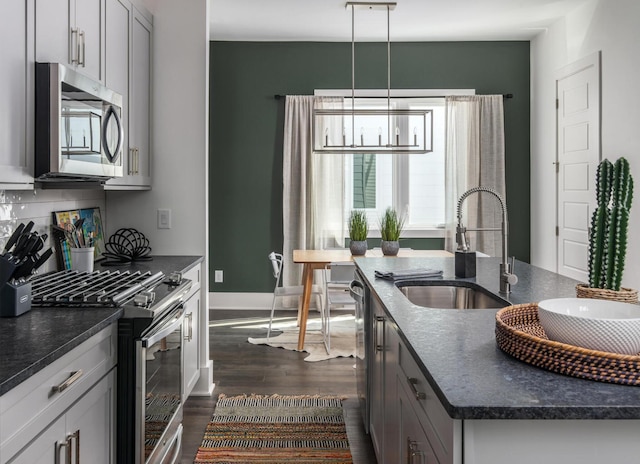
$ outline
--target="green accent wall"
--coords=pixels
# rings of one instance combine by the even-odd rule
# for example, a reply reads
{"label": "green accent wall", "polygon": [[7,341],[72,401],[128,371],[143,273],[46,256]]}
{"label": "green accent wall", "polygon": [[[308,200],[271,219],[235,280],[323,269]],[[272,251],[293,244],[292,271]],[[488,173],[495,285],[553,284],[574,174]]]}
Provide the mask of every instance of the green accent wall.
{"label": "green accent wall", "polygon": [[[210,290],[229,292],[271,292],[274,284],[268,254],[272,251],[282,251],[283,232],[282,219],[282,151],[284,99],[275,99],[274,95],[313,94],[315,89],[351,89],[351,43],[291,42],[228,42],[212,41],[210,49],[210,267]],[[509,211],[509,251],[518,258],[528,262],[530,256],[530,47],[528,40],[502,42],[436,42],[391,44],[391,88],[474,89],[479,94],[513,94],[514,98],[505,100],[507,202]],[[356,88],[386,88],[386,43],[358,43],[356,47]],[[401,246],[416,248],[442,248],[442,239],[407,239]],[[213,283],[214,269],[224,270],[224,283]]]}

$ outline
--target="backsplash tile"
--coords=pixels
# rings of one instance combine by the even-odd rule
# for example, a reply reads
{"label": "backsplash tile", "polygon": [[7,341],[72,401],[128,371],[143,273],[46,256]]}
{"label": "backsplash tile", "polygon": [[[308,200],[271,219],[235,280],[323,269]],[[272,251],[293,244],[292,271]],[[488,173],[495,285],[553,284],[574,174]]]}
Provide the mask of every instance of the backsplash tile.
{"label": "backsplash tile", "polygon": [[[57,211],[94,207],[99,207],[102,213],[103,221],[106,217],[105,206],[105,192],[101,190],[83,190],[77,189],[61,190],[36,189],[32,191],[22,191],[0,190],[0,251],[4,249],[4,245],[15,228],[21,223],[34,222],[34,231],[51,236],[52,212]],[[56,269],[56,262],[55,257],[51,257],[39,272],[45,272]],[[49,237],[45,246],[47,248],[53,246]]]}

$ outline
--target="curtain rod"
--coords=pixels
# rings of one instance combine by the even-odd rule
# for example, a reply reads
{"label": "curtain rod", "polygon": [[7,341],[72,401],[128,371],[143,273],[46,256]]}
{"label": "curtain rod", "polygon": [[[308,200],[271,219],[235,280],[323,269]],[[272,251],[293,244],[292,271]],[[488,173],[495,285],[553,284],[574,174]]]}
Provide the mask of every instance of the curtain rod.
{"label": "curtain rod", "polygon": [[[286,97],[286,95],[279,94],[275,94],[273,99],[282,99]],[[501,95],[506,99],[511,99],[515,96],[511,93]],[[359,98],[383,98],[381,97],[356,97]],[[414,98],[412,97],[391,97],[394,98]]]}

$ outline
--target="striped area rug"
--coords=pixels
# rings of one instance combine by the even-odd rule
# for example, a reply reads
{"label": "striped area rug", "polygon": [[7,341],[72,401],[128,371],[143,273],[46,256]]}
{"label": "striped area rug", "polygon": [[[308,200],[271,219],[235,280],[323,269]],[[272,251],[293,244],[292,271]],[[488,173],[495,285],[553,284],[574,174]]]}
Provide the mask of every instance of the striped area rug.
{"label": "striped area rug", "polygon": [[343,414],[341,398],[324,396],[287,396],[273,395],[269,396],[247,395],[228,397],[221,393],[218,399],[213,417],[206,429],[202,444],[198,451],[194,464],[252,463],[273,464],[297,463],[318,464],[352,464],[352,459]]}

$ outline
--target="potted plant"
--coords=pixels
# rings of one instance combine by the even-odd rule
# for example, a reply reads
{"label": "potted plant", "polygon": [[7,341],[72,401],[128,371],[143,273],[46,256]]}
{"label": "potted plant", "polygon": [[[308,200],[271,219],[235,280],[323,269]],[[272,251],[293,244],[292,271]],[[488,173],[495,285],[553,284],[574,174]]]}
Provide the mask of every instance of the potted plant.
{"label": "potted plant", "polygon": [[577,297],[597,298],[631,302],[637,302],[637,290],[630,289],[621,287],[622,276],[626,254],[629,216],[633,195],[633,179],[631,175],[628,161],[622,156],[613,164],[605,158],[598,166],[596,180],[596,186],[597,206],[593,213],[589,238],[589,285],[579,284],[577,290]]}
{"label": "potted plant", "polygon": [[350,213],[348,226],[350,242],[350,250],[352,255],[359,256],[364,255],[367,250],[367,246],[368,224],[366,214],[363,210],[352,210]]}
{"label": "potted plant", "polygon": [[384,255],[393,256],[397,255],[399,250],[399,240],[404,224],[404,218],[398,215],[396,211],[392,207],[388,207],[380,221],[380,229],[382,241],[381,246]]}

